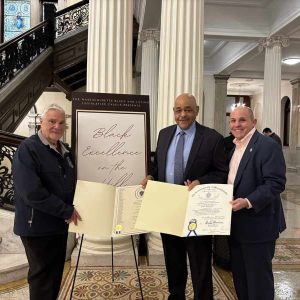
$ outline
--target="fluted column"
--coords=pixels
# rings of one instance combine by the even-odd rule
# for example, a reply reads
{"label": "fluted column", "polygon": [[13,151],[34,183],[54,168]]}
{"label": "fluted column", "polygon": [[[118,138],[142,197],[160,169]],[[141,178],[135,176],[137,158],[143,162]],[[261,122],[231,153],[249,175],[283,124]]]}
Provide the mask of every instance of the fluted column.
{"label": "fluted column", "polygon": [[203,86],[203,10],[204,0],[162,0],[161,17],[160,52],[158,96],[158,111],[157,130],[174,123],[173,108],[174,100],[178,94],[185,92],[194,94],[200,106],[199,116],[199,120],[202,121],[203,106],[202,102]]}
{"label": "fluted column", "polygon": [[273,131],[280,135],[280,115],[281,87],[281,48],[288,46],[288,39],[281,37],[271,37],[263,40],[260,44],[260,49],[265,49],[264,81],[263,109],[263,115],[264,117],[262,123],[262,128],[269,127]]}
{"label": "fluted column", "polygon": [[300,123],[300,78],[296,78],[298,79],[291,80],[290,82],[292,85],[292,96],[291,123],[291,129],[289,142],[289,146],[290,150],[296,150],[296,147],[300,147],[300,127],[299,129]]}
{"label": "fluted column", "polygon": [[142,52],[141,75],[141,95],[149,95],[150,107],[150,131],[151,147],[151,151],[155,151],[156,147],[157,129],[156,125],[157,121],[157,110],[158,76],[158,54],[159,44],[158,46],[160,32],[155,29],[148,29],[142,31],[140,35],[140,40],[142,43]]}
{"label": "fluted column", "polygon": [[[89,20],[88,43],[87,66],[87,92],[114,93],[131,93],[132,89],[132,27],[133,13],[132,0],[90,0],[89,5]],[[81,258],[81,263],[90,265],[101,264],[111,264],[111,239],[103,237],[99,238],[85,236],[82,248],[82,253],[86,255]],[[114,255],[123,254],[127,252],[131,264],[133,260],[130,237],[113,238],[114,246]],[[114,264],[127,264],[126,258],[115,256]]]}
{"label": "fluted column", "polygon": [[214,75],[215,81],[215,99],[214,120],[214,129],[216,130],[224,136],[228,136],[228,132],[225,132],[226,124],[226,100],[225,102],[227,95],[227,83],[230,76],[231,75],[223,75],[217,74],[219,75]]}
{"label": "fluted column", "polygon": [[87,92],[118,93],[131,93],[132,89],[132,31],[133,13],[132,0],[90,0],[89,5],[89,20],[88,41],[87,74]]}

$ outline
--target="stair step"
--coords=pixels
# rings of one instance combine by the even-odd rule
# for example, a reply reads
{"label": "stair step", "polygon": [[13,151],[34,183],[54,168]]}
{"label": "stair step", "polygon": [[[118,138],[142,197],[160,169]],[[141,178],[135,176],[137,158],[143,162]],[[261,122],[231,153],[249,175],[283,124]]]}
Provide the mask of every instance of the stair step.
{"label": "stair step", "polygon": [[297,172],[297,168],[296,167],[288,166],[287,167],[287,172],[296,173]]}
{"label": "stair step", "polygon": [[28,269],[28,264],[27,259],[25,254],[1,254],[0,259],[0,284],[4,284],[12,282],[18,280],[23,279],[27,277]]}

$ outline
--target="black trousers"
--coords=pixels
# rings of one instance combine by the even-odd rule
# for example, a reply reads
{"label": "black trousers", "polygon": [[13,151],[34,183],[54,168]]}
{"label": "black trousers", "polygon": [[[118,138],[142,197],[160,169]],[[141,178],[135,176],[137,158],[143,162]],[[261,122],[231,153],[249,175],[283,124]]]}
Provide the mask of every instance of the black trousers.
{"label": "black trousers", "polygon": [[274,281],[272,269],[272,260],[274,256],[275,248],[275,241],[260,243],[240,243],[230,238],[231,261],[234,283],[237,294],[239,300],[274,300]]}
{"label": "black trousers", "polygon": [[28,278],[30,296],[30,300],[56,300],[59,292],[62,278],[66,253],[67,237],[67,233],[65,234],[37,237],[20,237],[24,246],[29,265]]}
{"label": "black trousers", "polygon": [[213,300],[212,268],[211,264],[212,252],[212,240],[211,236],[184,237],[184,238],[166,234],[161,234],[167,271],[169,291],[169,300],[184,300],[188,273],[187,268],[187,255],[188,255],[191,273],[194,295],[194,300]]}

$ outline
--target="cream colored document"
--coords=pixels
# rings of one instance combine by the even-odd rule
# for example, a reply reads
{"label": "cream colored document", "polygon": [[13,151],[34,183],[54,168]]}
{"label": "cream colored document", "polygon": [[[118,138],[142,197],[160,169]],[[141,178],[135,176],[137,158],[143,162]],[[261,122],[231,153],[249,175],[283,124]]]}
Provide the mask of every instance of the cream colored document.
{"label": "cream colored document", "polygon": [[78,180],[77,182],[74,200],[74,204],[83,221],[79,221],[76,227],[73,222],[69,226],[69,232],[83,233],[95,237],[109,237],[119,235],[128,235],[142,233],[143,231],[135,230],[134,224],[138,214],[144,192],[141,186],[116,187],[114,186],[101,183]]}
{"label": "cream colored document", "polygon": [[136,220],[141,206],[144,193],[143,188],[139,185],[135,186],[117,187],[116,190],[114,209],[113,222],[112,228],[113,228],[112,232],[112,236],[125,235],[133,235],[143,233],[146,231],[135,230],[135,226]]}
{"label": "cream colored document", "polygon": [[136,227],[140,230],[160,232],[185,237],[189,237],[203,235],[229,235],[230,233],[232,207],[229,202],[232,200],[233,186],[225,184],[203,184],[195,187],[189,192],[186,186],[165,183],[153,181],[148,181],[142,204],[136,223]]}

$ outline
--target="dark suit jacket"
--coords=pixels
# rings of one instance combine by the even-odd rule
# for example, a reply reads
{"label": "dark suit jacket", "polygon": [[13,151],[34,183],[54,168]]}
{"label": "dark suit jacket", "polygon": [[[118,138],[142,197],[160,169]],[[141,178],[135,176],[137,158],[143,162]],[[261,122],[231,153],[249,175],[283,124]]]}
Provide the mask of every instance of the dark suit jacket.
{"label": "dark suit jacket", "polygon": [[[214,130],[207,127],[203,126],[196,122],[196,132],[185,170],[184,176],[184,180],[188,179],[192,181],[198,179],[201,184],[210,183],[226,183],[228,171],[228,167],[225,156],[223,136]],[[157,181],[165,182],[166,161],[168,149],[171,142],[176,131],[176,125],[173,125],[161,130],[159,134],[154,160],[150,173]]]}
{"label": "dark suit jacket", "polygon": [[280,138],[277,134],[273,132],[269,137],[270,137],[279,144],[281,145],[279,146],[282,146],[282,142]]}
{"label": "dark suit jacket", "polygon": [[282,150],[280,146],[269,138],[255,131],[244,153],[239,166],[234,183],[234,198],[248,198],[253,207],[250,209],[243,209],[233,213],[232,217],[231,236],[235,239],[241,242],[264,242],[277,239],[279,235],[286,227],[281,200],[280,193],[284,191],[286,179],[285,174],[286,168]]}

